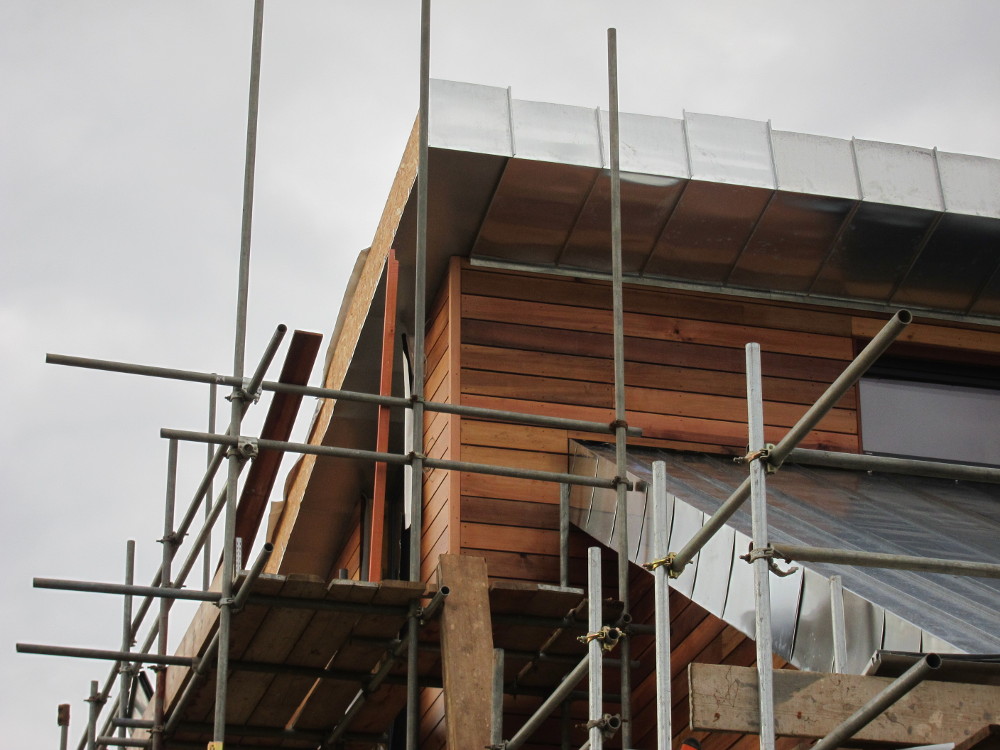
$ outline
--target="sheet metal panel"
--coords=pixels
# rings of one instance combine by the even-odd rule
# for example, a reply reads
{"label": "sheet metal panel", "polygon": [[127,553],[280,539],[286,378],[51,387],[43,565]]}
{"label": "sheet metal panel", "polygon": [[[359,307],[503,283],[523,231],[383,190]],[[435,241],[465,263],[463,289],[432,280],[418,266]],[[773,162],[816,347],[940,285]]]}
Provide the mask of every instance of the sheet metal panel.
{"label": "sheet metal panel", "polygon": [[851,142],[841,139],[782,131],[772,131],[771,140],[778,188],[783,191],[857,200],[861,198]]}
{"label": "sheet metal panel", "polygon": [[698,567],[702,571],[712,573],[697,576],[691,598],[715,616],[721,617],[724,611],[730,586],[730,577],[727,573],[735,566],[746,565],[738,559],[734,564],[734,552],[736,548],[736,531],[730,528],[723,528],[704,546],[699,555]]}
{"label": "sheet metal panel", "polygon": [[604,166],[599,140],[598,123],[596,110],[586,108],[545,103],[514,100],[512,106],[513,115],[514,155],[520,158],[600,168]]}
{"label": "sheet metal panel", "polygon": [[430,147],[467,151],[506,156],[512,156],[508,90],[503,88],[432,79],[429,94],[433,105],[429,111],[428,139]]}
{"label": "sheet metal panel", "polygon": [[685,112],[685,120],[691,170],[691,174],[694,179],[763,188],[774,189],[775,183],[767,123],[743,119]]}
{"label": "sheet metal panel", "polygon": [[[764,122],[689,113],[681,120],[622,113],[621,120],[623,184],[623,261],[625,273],[659,282],[689,283],[713,290],[832,304],[872,306],[879,309],[902,304],[943,317],[969,318],[977,322],[1000,318],[1000,254],[995,251],[1000,233],[1000,161],[864,140],[851,141],[773,130]],[[481,258],[545,268],[610,272],[607,185],[608,146],[607,114],[594,109],[512,100],[507,89],[441,81],[432,82],[431,135],[432,153],[453,155],[432,170],[432,224],[442,236],[433,243]],[[407,206],[396,238],[404,273],[412,238],[413,208]],[[473,173],[494,196],[485,214],[466,199]],[[493,164],[484,169],[475,159],[505,160],[516,154],[498,185]],[[471,226],[481,226],[477,242],[460,242]]]}
{"label": "sheet metal panel", "polygon": [[791,657],[789,661],[803,669],[813,671],[832,672],[834,664],[831,588],[830,578],[806,567],[803,571],[803,579],[796,635]]}
{"label": "sheet metal panel", "polygon": [[[690,177],[683,120],[619,112],[619,139],[620,143],[619,166],[621,171],[686,179]],[[604,165],[610,165],[610,133],[608,111],[600,110],[601,143]]]}
{"label": "sheet metal panel", "polygon": [[[1000,486],[931,479],[787,466],[768,480],[771,539],[791,543],[1000,562]],[[908,649],[917,642],[978,653],[1000,652],[1000,581],[871,568],[809,564],[787,579],[772,578],[772,611],[775,622],[776,651],[797,666],[825,671],[833,663],[828,577],[836,572],[844,578],[849,667],[860,673],[873,652],[885,644]],[[710,512],[714,511],[742,479],[744,469],[720,457],[631,448],[629,473],[645,478],[654,460],[667,461],[668,493],[675,498],[670,548],[678,551]],[[744,553],[749,540],[750,522],[748,510],[741,507],[726,526],[733,532],[733,558],[705,550],[672,585],[701,605],[717,607],[719,579],[727,590],[721,617],[746,633],[753,629],[750,567],[736,557]],[[597,444],[586,444],[602,464],[613,461],[613,448]]]}
{"label": "sheet metal panel", "polygon": [[874,300],[888,300],[904,277],[920,251],[925,236],[936,220],[936,215],[930,211],[863,202],[842,235],[810,291],[827,296]]}
{"label": "sheet metal panel", "polygon": [[[648,256],[681,195],[684,183],[676,178],[627,173],[622,173],[621,178],[622,251],[622,266],[625,273],[641,273]],[[603,271],[610,267],[611,240],[610,223],[610,178],[603,173],[597,180],[575,222],[559,260],[558,265]]]}
{"label": "sheet metal panel", "polygon": [[763,213],[727,282],[730,285],[805,293],[809,291],[855,202],[850,200],[786,192],[777,192]]}
{"label": "sheet metal panel", "polygon": [[983,282],[994,274],[1000,265],[1000,226],[992,219],[947,213],[942,216],[919,256],[892,299],[896,304],[964,312],[983,286]]}
{"label": "sheet metal panel", "polygon": [[862,195],[868,201],[938,211],[943,211],[945,207],[938,175],[934,151],[930,149],[856,139],[854,144]]}
{"label": "sheet metal panel", "polygon": [[988,218],[1000,218],[1000,161],[983,157],[942,152],[937,152],[938,167],[944,194],[944,201],[948,211]]}
{"label": "sheet metal panel", "polygon": [[723,285],[769,200],[772,191],[759,188],[693,180],[687,186],[655,247],[646,267],[646,274],[677,279],[688,279]]}
{"label": "sheet metal panel", "polygon": [[526,262],[555,265],[597,176],[597,171],[584,167],[552,164],[518,158],[509,160],[501,178],[473,249],[474,254],[517,262]]}

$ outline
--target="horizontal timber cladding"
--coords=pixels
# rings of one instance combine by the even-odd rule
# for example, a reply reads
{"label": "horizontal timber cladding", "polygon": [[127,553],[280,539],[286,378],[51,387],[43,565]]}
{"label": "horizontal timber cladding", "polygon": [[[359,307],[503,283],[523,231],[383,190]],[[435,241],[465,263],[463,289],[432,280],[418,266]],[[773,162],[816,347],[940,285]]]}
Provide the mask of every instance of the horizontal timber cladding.
{"label": "horizontal timber cladding", "polygon": [[[700,451],[741,453],[746,443],[745,368],[744,344],[752,340],[762,344],[767,441],[777,442],[844,368],[856,349],[852,314],[740,299],[628,286],[624,293],[626,406],[629,423],[643,429],[643,437],[629,442]],[[608,283],[452,265],[446,306],[453,314],[448,330],[459,351],[437,356],[459,366],[447,376],[447,391],[467,405],[607,422],[614,420],[611,291]],[[458,528],[450,530],[464,552],[486,556],[491,577],[556,582],[558,575],[558,487],[552,483],[461,473],[459,483]],[[560,472],[566,471],[567,440],[572,438],[610,440],[610,436],[462,418],[458,435],[462,460]],[[857,452],[857,393],[850,391],[805,441],[810,447]],[[428,521],[428,544],[441,538],[443,523]],[[582,564],[585,538],[571,543],[571,558]],[[447,338],[437,320],[430,326],[439,339]]]}

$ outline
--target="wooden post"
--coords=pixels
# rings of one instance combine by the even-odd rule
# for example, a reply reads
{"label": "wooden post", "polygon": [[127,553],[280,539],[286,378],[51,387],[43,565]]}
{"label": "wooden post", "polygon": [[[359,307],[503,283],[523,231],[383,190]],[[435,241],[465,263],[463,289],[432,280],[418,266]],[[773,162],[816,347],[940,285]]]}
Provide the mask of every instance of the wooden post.
{"label": "wooden post", "polygon": [[491,741],[491,722],[493,671],[493,646],[488,593],[488,580],[485,558],[445,554],[440,556],[438,571],[439,585],[446,585],[451,589],[441,615],[441,648],[448,750],[463,750],[486,747]]}
{"label": "wooden post", "polygon": [[[380,395],[391,395],[395,341],[398,276],[398,264],[394,249],[389,248],[387,260],[381,368],[380,375]],[[387,465],[383,462],[377,462],[374,467],[374,477],[373,498],[369,547],[369,562],[368,581],[377,582],[382,581]],[[389,407],[380,404],[378,411],[376,451],[387,452],[389,443],[390,415]]]}

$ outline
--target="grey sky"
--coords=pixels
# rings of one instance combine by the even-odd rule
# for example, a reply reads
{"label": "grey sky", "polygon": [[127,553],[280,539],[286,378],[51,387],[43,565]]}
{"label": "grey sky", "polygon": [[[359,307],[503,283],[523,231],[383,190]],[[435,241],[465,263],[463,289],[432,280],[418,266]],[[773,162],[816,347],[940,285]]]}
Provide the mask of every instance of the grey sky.
{"label": "grey sky", "polygon": [[[246,109],[251,2],[191,0],[8,0],[0,8],[0,351],[6,387],[0,408],[3,552],[0,672],[5,676],[0,718],[9,747],[54,746],[56,704],[72,702],[74,744],[85,723],[88,680],[104,678],[108,664],[14,655],[15,640],[118,648],[121,603],[117,598],[31,590],[32,575],[119,581],[127,537],[139,541],[138,580],[148,582],[158,562],[166,447],[158,427],[203,428],[208,393],[203,387],[43,365],[45,351],[223,372],[230,370]],[[771,120],[776,129],[875,139],[1000,158],[1000,48],[995,44],[1000,8],[995,2],[605,2],[556,0],[479,3],[438,0],[434,6],[432,76],[512,88],[517,98],[606,107],[605,29],[618,26],[622,110],[678,117],[683,110]],[[272,0],[266,11],[250,310],[249,360],[254,360],[277,322],[330,334],[354,256],[369,244],[416,112],[418,2]],[[184,447],[181,503],[186,504],[204,448]]]}

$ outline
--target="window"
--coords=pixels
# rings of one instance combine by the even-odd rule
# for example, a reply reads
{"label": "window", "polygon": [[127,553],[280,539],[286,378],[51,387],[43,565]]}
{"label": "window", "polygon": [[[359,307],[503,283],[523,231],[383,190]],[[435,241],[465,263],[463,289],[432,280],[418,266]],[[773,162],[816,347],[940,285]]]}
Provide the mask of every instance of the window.
{"label": "window", "polygon": [[862,449],[868,453],[999,466],[1000,462],[1000,380],[995,369],[949,363],[891,359],[878,363],[861,382],[859,387]]}

